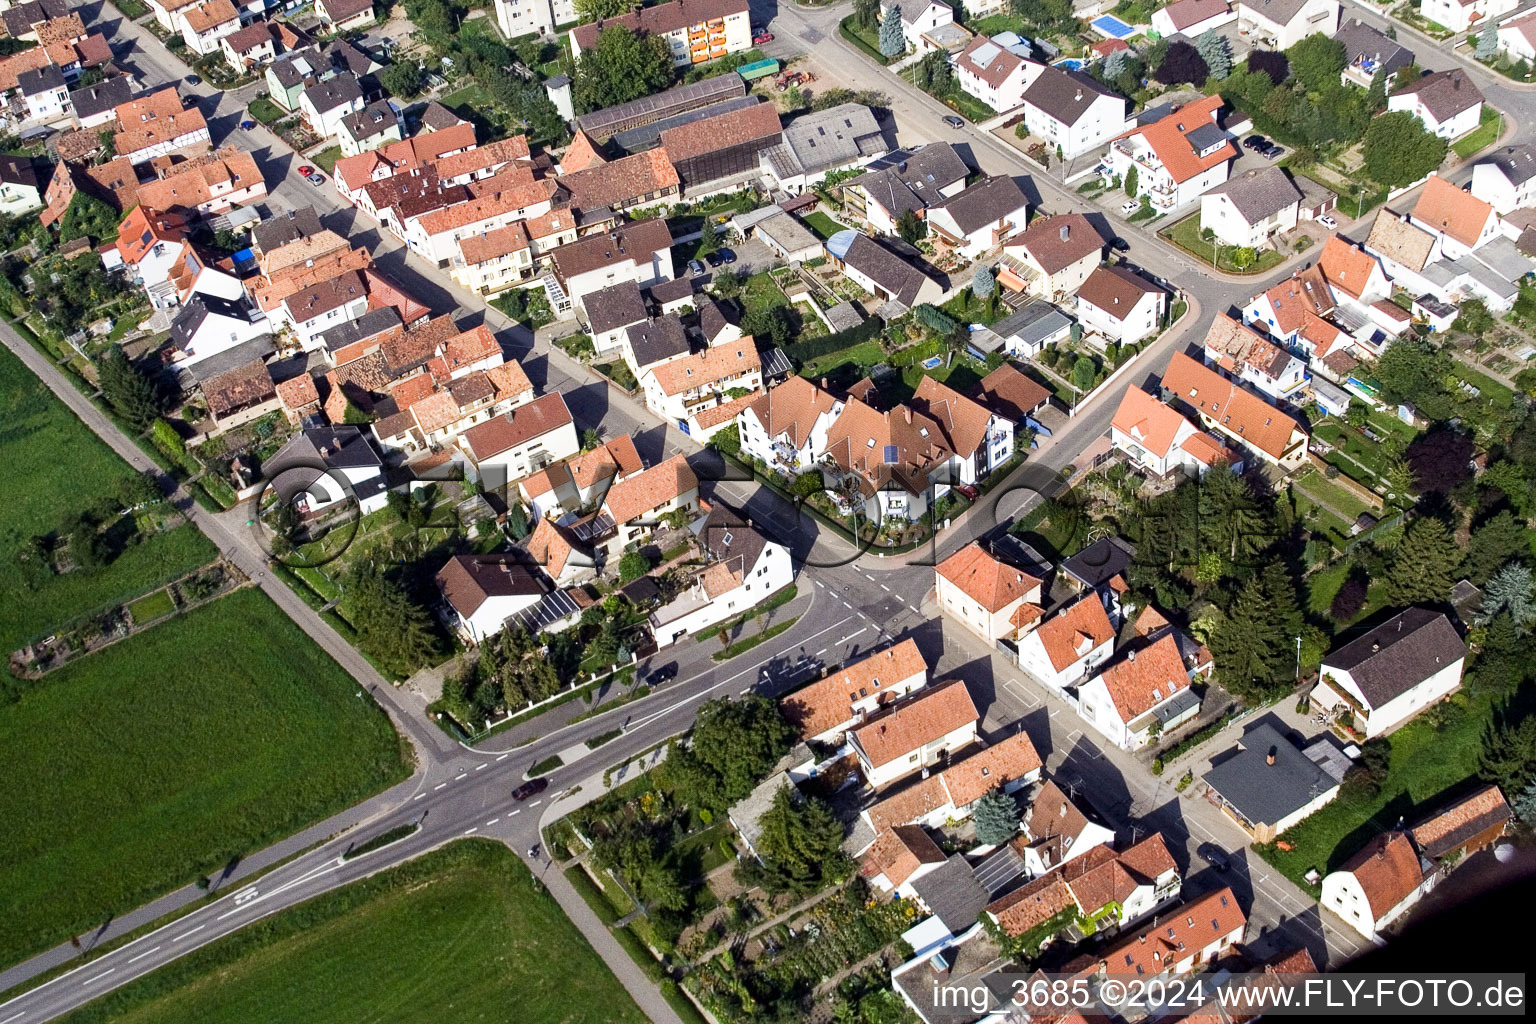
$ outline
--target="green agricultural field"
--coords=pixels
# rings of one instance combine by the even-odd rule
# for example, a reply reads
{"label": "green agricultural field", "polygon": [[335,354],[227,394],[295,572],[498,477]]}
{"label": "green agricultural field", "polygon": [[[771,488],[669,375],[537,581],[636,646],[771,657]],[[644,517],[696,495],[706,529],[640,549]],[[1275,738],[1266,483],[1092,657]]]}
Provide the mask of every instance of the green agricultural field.
{"label": "green agricultural field", "polygon": [[0,774],[14,782],[0,793],[0,965],[13,963],[223,866],[231,857],[255,851],[408,776],[400,739],[374,701],[356,699],[353,680],[257,590],[245,589],[51,672],[14,705],[0,707]]}
{"label": "green agricultural field", "polygon": [[129,985],[63,1019],[69,1024],[179,1024],[351,1022],[517,1021],[521,1024],[641,1024],[646,1018],[528,869],[504,846],[489,840],[461,840],[403,865],[279,913]]}
{"label": "green agricultural field", "polygon": [[[112,493],[133,471],[8,351],[0,348],[0,420],[6,427],[0,434],[0,459],[10,480],[0,526],[0,565],[9,570],[18,549],[32,536],[56,531],[70,513],[89,508]],[[215,560],[218,552],[202,533],[189,525],[168,532],[151,534],[141,543],[131,545],[106,566],[92,573],[74,572],[31,586],[14,570],[0,577],[0,649],[7,653],[30,638],[75,617],[136,597],[157,584]]]}

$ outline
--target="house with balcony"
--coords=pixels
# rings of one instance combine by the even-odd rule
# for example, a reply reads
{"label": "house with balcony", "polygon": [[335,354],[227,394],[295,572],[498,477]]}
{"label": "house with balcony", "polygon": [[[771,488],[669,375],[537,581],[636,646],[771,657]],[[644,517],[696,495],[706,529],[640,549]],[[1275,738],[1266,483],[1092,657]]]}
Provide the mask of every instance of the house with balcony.
{"label": "house with balcony", "polygon": [[307,86],[300,96],[298,109],[308,127],[324,140],[338,136],[343,119],[362,110],[366,103],[358,80],[349,74],[334,76]]}
{"label": "house with balcony", "polygon": [[676,512],[680,518],[691,518],[699,508],[698,479],[682,455],[677,455],[664,462],[614,483],[603,498],[600,510],[614,525],[615,533],[607,545],[610,555],[621,551],[631,543],[649,536],[664,519]]}
{"label": "house with balcony", "polygon": [[1168,294],[1160,286],[1121,266],[1103,266],[1094,268],[1077,292],[1076,313],[1084,329],[1103,339],[1106,343],[1124,345],[1138,342],[1157,333],[1167,308]]}
{"label": "house with balcony", "polygon": [[646,367],[639,379],[644,392],[646,404],[655,414],[687,431],[691,417],[735,398],[733,391],[755,392],[762,388],[762,364],[755,344],[750,337],[744,337],[669,361]]}
{"label": "house with balcony", "polygon": [[664,40],[671,52],[674,64],[680,68],[703,63],[751,48],[751,23],[747,0],[674,0],[652,7],[640,8],[620,16],[602,19],[578,26],[569,33],[572,57],[579,62],[582,52],[592,49],[603,29],[618,26],[636,34],[648,34]]}
{"label": "house with balcony", "polygon": [[798,729],[802,741],[839,747],[843,744],[847,730],[859,724],[880,708],[922,688],[928,682],[928,667],[914,640],[909,638],[889,648],[879,651],[793,691],[778,701],[783,717]]}
{"label": "house with balcony", "polygon": [[1385,735],[1460,687],[1467,645],[1445,614],[1422,608],[1409,608],[1354,640],[1330,652],[1323,659],[1319,680],[1309,699],[1318,708],[1349,716],[1355,729],[1368,738]]}
{"label": "house with balcony", "polygon": [[1133,166],[1137,169],[1136,195],[1145,195],[1158,213],[1170,213],[1195,203],[1202,194],[1226,181],[1230,164],[1239,154],[1227,133],[1217,122],[1224,100],[1217,94],[1184,105],[1154,122],[1136,127],[1113,140],[1104,161],[1113,173],[1125,179]]}
{"label": "house with balcony", "polygon": [[750,458],[762,460],[771,471],[794,477],[814,467],[823,452],[827,450],[829,430],[843,410],[843,402],[805,378],[792,374],[780,384],[770,389],[736,414],[742,454]]}
{"label": "house with balcony", "polygon": [[948,448],[952,453],[949,466],[948,481],[936,489],[941,495],[953,484],[975,484],[989,477],[992,472],[1012,459],[1014,452],[1014,423],[1005,415],[1000,415],[974,399],[960,394],[932,377],[923,376],[912,400],[913,408],[940,424]]}
{"label": "house with balcony", "polygon": [[1456,33],[1479,32],[1490,19],[1495,20],[1516,10],[1519,5],[1518,0],[1419,0],[1419,14],[1426,20],[1445,27]]}
{"label": "house with balcony", "polygon": [[1385,83],[1389,94],[1400,70],[1413,64],[1415,57],[1414,53],[1379,30],[1356,19],[1349,19],[1332,38],[1345,46],[1345,67],[1341,74],[1342,83],[1369,89],[1377,74],[1385,76]]}
{"label": "house with balcony", "polygon": [[1010,46],[996,39],[977,35],[953,61],[954,78],[962,90],[999,112],[1007,112],[1022,104],[1025,92],[1046,66],[1031,59],[1028,43],[1014,43]]}
{"label": "house with balcony", "polygon": [[867,717],[863,723],[848,730],[847,737],[865,781],[878,791],[900,779],[944,762],[950,755],[975,743],[980,716],[963,680],[955,679],[921,689],[886,706]]}
{"label": "house with balcony", "polygon": [[1502,217],[1516,209],[1536,205],[1536,145],[1523,143],[1517,145],[1507,146],[1488,156],[1473,167],[1470,195],[1488,204]]}
{"label": "house with balcony", "polygon": [[1162,379],[1162,386],[1195,414],[1206,428],[1212,430],[1239,453],[1251,453],[1286,473],[1294,472],[1306,464],[1308,435],[1294,418],[1182,352],[1175,352]]}
{"label": "house with balcony", "polygon": [[1302,390],[1310,380],[1304,362],[1266,337],[1262,336],[1226,314],[1219,314],[1213,321],[1203,344],[1203,356],[1207,365],[1215,367],[1224,375],[1254,388],[1275,403],[1297,403]]}
{"label": "house with balcony", "polygon": [[922,219],[928,208],[955,196],[965,189],[969,167],[949,143],[934,143],[912,150],[899,150],[871,163],[866,172],[844,183],[843,190],[851,214],[864,221],[878,234],[895,234],[897,221],[909,211]]}
{"label": "house with balcony", "polygon": [[768,537],[739,512],[718,501],[697,527],[698,545],[706,560],[687,588],[672,601],[650,614],[649,625],[658,645],[664,647],[749,610],[792,583],[796,566],[787,548]]}
{"label": "house with balcony", "polygon": [[359,513],[364,515],[385,508],[387,491],[381,459],[358,427],[347,424],[301,430],[276,453],[264,462],[263,471],[280,499],[290,503],[302,514],[317,514],[345,507],[349,497],[356,498]]}
{"label": "house with balcony", "polygon": [[1222,888],[1191,901],[1167,909],[1157,919],[1100,950],[1091,958],[1083,958],[1087,963],[1078,976],[1088,982],[1090,989],[1108,976],[1133,976],[1150,979],[1182,976],[1222,959],[1243,941],[1248,920],[1231,888]]}
{"label": "house with balcony", "polygon": [[504,38],[514,39],[527,35],[554,36],[556,25],[567,25],[578,20],[573,0],[496,0],[495,8],[497,23]]}
{"label": "house with balcony", "polygon": [[942,767],[927,773],[920,779],[887,791],[880,800],[862,811],[862,817],[878,837],[890,829],[911,825],[938,828],[970,817],[978,800],[991,791],[1013,794],[1039,780],[1043,763],[1027,733],[1018,731],[1004,739],[969,753],[946,768]]}
{"label": "house with balcony", "polygon": [[167,296],[162,288],[190,250],[190,244],[187,240],[184,219],[177,215],[155,213],[138,204],[125,218],[120,227],[116,243],[102,249],[102,261],[107,270],[122,269],[129,282],[144,289],[157,309],[177,305],[174,292]]}
{"label": "house with balcony", "polygon": [[500,633],[509,619],[538,604],[553,587],[538,565],[521,552],[509,554],[459,555],[452,556],[434,578],[447,608],[451,610],[454,626],[459,635],[470,643],[480,643]]}
{"label": "house with balcony", "polygon": [[1024,93],[1023,105],[1027,130],[1051,149],[1059,148],[1064,159],[1074,159],[1124,134],[1129,124],[1126,99],[1080,71],[1066,71],[1053,66],[1044,68]]}
{"label": "house with balcony", "polygon": [[1055,301],[1074,295],[1102,260],[1105,240],[1083,214],[1075,213],[1038,218],[1022,233],[1005,241],[997,278],[1004,287]]}
{"label": "house with balcony", "polygon": [[1131,463],[1140,469],[1160,477],[1179,471],[1198,477],[1217,465],[1226,464],[1239,473],[1244,465],[1239,456],[1211,434],[1202,431],[1182,414],[1140,388],[1132,386],[1127,391],[1111,422],[1111,438],[1114,449],[1124,454]]}
{"label": "house with balcony", "polygon": [[818,458],[828,489],[837,493],[839,506],[846,514],[859,513],[875,524],[918,519],[926,512],[938,478],[946,475],[952,455],[939,422],[908,405],[880,411],[860,398],[850,395],[828,430],[826,447]]}
{"label": "house with balcony", "polygon": [[1018,664],[1037,681],[1058,692],[1064,691],[1086,677],[1114,653],[1115,628],[1100,598],[1094,594],[1088,594],[1043,620],[1037,628],[1020,638],[1018,645]]}
{"label": "house with balcony", "polygon": [[954,617],[959,623],[991,644],[1001,640],[1011,640],[1034,628],[1042,616],[1043,580],[999,559],[975,541],[936,565],[936,598],[941,609]]}
{"label": "house with balcony", "polygon": [[624,434],[564,461],[555,463],[518,481],[518,493],[529,506],[535,520],[550,516],[559,518],[568,513],[576,513],[599,506],[610,488],[617,482],[644,471],[644,465],[630,435]]}
{"label": "house with balcony", "polygon": [[1004,240],[1023,230],[1028,222],[1028,198],[1015,179],[1007,174],[988,178],[929,208],[926,218],[933,238],[967,262],[977,259],[984,253],[999,248]]}
{"label": "house with balcony", "polygon": [[550,294],[551,307],[558,313],[567,313],[589,293],[626,281],[632,281],[641,287],[674,278],[671,254],[672,238],[664,218],[627,222],[608,231],[583,236],[549,251],[552,272],[544,276],[546,291],[553,282],[555,291]]}
{"label": "house with balcony", "polygon": [[1294,230],[1298,223],[1302,193],[1286,172],[1276,164],[1246,171],[1204,192],[1200,198],[1200,222],[1202,230],[1212,231],[1218,243],[1231,247],[1246,247],[1258,250],[1272,246],[1274,235]]}
{"label": "house with balcony", "polygon": [[[899,5],[903,36],[908,50],[921,54],[933,48],[923,37],[942,26],[954,23],[953,9],[938,0],[905,0]],[[880,16],[882,23],[892,3],[882,3]]]}
{"label": "house with balcony", "polygon": [[1331,37],[1338,29],[1342,5],[1336,0],[1236,0],[1234,7],[1238,15],[1238,35],[1250,46],[1284,51],[1313,33]]}
{"label": "house with balcony", "polygon": [[1167,631],[1158,640],[1123,651],[1121,657],[1079,687],[1077,704],[1080,715],[1105,737],[1123,750],[1137,750],[1149,744],[1164,732],[1168,732],[1198,717],[1201,699],[1191,687],[1192,670],[1187,667],[1176,637]]}
{"label": "house with balcony", "polygon": [[241,22],[239,14],[231,0],[207,0],[180,12],[180,30],[187,47],[201,57],[221,50],[221,40],[239,30]]}
{"label": "house with balcony", "polygon": [[562,396],[556,392],[551,392],[501,415],[470,427],[459,436],[456,443],[468,460],[470,474],[487,490],[499,491],[508,484],[575,455],[580,449],[574,422]]}

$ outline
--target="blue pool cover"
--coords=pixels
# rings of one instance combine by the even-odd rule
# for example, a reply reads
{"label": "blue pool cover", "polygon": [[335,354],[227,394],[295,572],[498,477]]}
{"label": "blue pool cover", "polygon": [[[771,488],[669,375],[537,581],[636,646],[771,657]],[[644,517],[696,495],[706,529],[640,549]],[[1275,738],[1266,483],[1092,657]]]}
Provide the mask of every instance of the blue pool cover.
{"label": "blue pool cover", "polygon": [[1119,19],[1111,15],[1104,15],[1091,22],[1093,27],[1115,38],[1125,38],[1134,34],[1135,29]]}

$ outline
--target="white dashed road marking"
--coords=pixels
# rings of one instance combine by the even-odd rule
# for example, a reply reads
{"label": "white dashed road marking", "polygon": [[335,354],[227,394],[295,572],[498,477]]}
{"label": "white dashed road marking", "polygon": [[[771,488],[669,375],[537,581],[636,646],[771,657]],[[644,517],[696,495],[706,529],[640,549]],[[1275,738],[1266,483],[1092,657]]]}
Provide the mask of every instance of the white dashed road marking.
{"label": "white dashed road marking", "polygon": [[204,929],[207,925],[200,925],[176,937],[171,941],[179,941],[195,933]]}
{"label": "white dashed road marking", "polygon": [[521,813],[520,809],[516,810],[509,811],[509,817],[514,816]]}
{"label": "white dashed road marking", "polygon": [[472,827],[468,829],[462,834],[467,835],[472,834],[478,830],[478,827]]}
{"label": "white dashed road marking", "polygon": [[156,946],[125,961],[130,964],[150,955],[162,948],[161,946]]}
{"label": "white dashed road marking", "polygon": [[494,818],[485,823],[487,827],[491,826],[497,823],[501,819],[497,818]]}
{"label": "white dashed road marking", "polygon": [[542,799],[530,803],[530,807],[536,807],[543,803]]}
{"label": "white dashed road marking", "polygon": [[499,762],[506,759],[509,755],[509,753],[504,753],[496,758],[496,761]]}
{"label": "white dashed road marking", "polygon": [[454,777],[453,781],[457,781],[461,780],[467,776],[468,772],[462,772]]}
{"label": "white dashed road marking", "polygon": [[0,1024],[10,1024],[13,1022],[26,1015],[26,1011],[23,1011],[5,1019],[4,1021],[0,1021]]}
{"label": "white dashed road marking", "polygon": [[443,788],[445,788],[448,783],[444,782],[445,783],[441,783],[434,787],[434,791],[440,790]]}
{"label": "white dashed road marking", "polygon": [[488,767],[488,763],[482,763],[476,767],[475,771],[483,770]]}
{"label": "white dashed road marking", "polygon": [[424,793],[420,793],[413,797],[413,802],[421,799],[425,798],[426,794]]}
{"label": "white dashed road marking", "polygon": [[110,974],[115,972],[116,968],[109,968],[109,969],[93,977],[82,982],[82,985],[88,985]]}

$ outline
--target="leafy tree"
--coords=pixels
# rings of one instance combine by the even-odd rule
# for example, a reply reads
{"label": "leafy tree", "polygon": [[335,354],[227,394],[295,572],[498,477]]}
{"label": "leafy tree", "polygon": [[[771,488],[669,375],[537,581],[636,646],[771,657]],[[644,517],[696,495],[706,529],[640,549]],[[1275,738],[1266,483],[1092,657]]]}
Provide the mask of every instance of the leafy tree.
{"label": "leafy tree", "polygon": [[1536,603],[1533,599],[1533,582],[1531,569],[1524,562],[1514,561],[1501,568],[1489,579],[1483,592],[1482,607],[1479,617],[1480,622],[1487,623],[1501,613],[1508,615],[1511,622],[1519,631],[1525,632],[1536,619]]}
{"label": "leafy tree", "polygon": [[1077,357],[1072,369],[1072,384],[1081,392],[1087,392],[1092,386],[1097,374],[1097,365],[1092,357],[1085,354]]}
{"label": "leafy tree", "polygon": [[1360,746],[1360,757],[1346,772],[1343,785],[1351,794],[1365,798],[1374,798],[1378,796],[1390,770],[1390,744],[1388,738],[1380,737],[1368,741]]}
{"label": "leafy tree", "polygon": [[1188,83],[1203,84],[1210,75],[1210,70],[1205,60],[1194,46],[1178,38],[1169,45],[1164,59],[1157,67],[1153,76],[1159,83],[1170,86]]}
{"label": "leafy tree", "polygon": [[769,893],[812,894],[850,873],[852,863],[840,848],[844,835],[843,827],[826,804],[817,798],[798,800],[792,787],[785,785],[778,790],[770,807],[759,820],[761,834],[756,844],[765,870],[761,881]]}
{"label": "leafy tree", "polygon": [[59,224],[59,243],[65,243],[81,237],[87,237],[95,244],[115,237],[118,232],[119,218],[117,212],[107,203],[82,191],[77,191],[71,199]]}
{"label": "leafy tree", "polygon": [[419,61],[412,58],[404,58],[383,69],[379,76],[381,84],[391,96],[408,100],[413,98],[421,92],[422,78],[422,67]]}
{"label": "leafy tree", "polygon": [[762,695],[751,694],[739,699],[724,698],[708,701],[698,711],[689,745],[673,742],[665,762],[665,774],[683,800],[697,807],[719,812],[747,795],[790,748],[799,733],[780,715],[777,704]]}
{"label": "leafy tree", "polygon": [[1495,319],[1481,300],[1475,299],[1466,299],[1460,303],[1458,317],[1452,324],[1452,329],[1476,335],[1480,337],[1492,329],[1495,324]]}
{"label": "leafy tree", "polygon": [[908,244],[914,245],[927,235],[928,228],[925,220],[918,217],[914,211],[908,210],[901,214],[897,222],[897,234]]}
{"label": "leafy tree", "polygon": [[707,444],[727,455],[737,455],[740,451],[740,440],[739,427],[734,422],[714,432]]}
{"label": "leafy tree", "polygon": [[1016,802],[1010,796],[998,789],[988,790],[978,801],[972,815],[977,842],[988,845],[998,845],[1006,842],[1019,832],[1019,819]]}
{"label": "leafy tree", "polygon": [[1495,20],[1490,18],[1477,38],[1475,53],[1475,59],[1482,61],[1490,60],[1495,56],[1498,47],[1497,24]]}
{"label": "leafy tree", "polygon": [[1345,418],[1348,425],[1357,429],[1366,426],[1369,420],[1369,407],[1363,403],[1351,401],[1346,411]]}
{"label": "leafy tree", "polygon": [[1196,38],[1196,49],[1208,67],[1210,75],[1218,80],[1224,80],[1230,75],[1232,68],[1232,59],[1229,44],[1225,37],[1218,35],[1213,29],[1209,29]]}
{"label": "leafy tree", "polygon": [[591,451],[602,445],[601,435],[597,428],[588,428],[583,432],[582,439],[582,451],[585,452]]}
{"label": "leafy tree", "polygon": [[67,336],[101,315],[104,306],[126,293],[127,283],[122,275],[108,274],[98,261],[91,259],[52,258],[33,267],[34,290],[31,302],[52,330]]}
{"label": "leafy tree", "polygon": [[1485,731],[1479,774],[1486,781],[1494,783],[1506,792],[1519,792],[1524,789],[1536,764],[1536,716],[1528,716],[1515,721],[1507,712],[1497,713]]}
{"label": "leafy tree", "polygon": [[1368,110],[1373,114],[1378,113],[1386,108],[1387,102],[1387,82],[1388,72],[1379,69],[1372,77],[1367,94],[1366,105]]}
{"label": "leafy tree", "polygon": [[163,501],[165,496],[159,485],[157,475],[153,470],[140,473],[136,473],[124,478],[119,484],[116,491],[116,498],[123,508],[128,509]]}
{"label": "leafy tree", "polygon": [[1268,78],[1273,86],[1281,86],[1290,75],[1290,65],[1285,53],[1279,51],[1255,50],[1250,52],[1247,61],[1247,70],[1249,74],[1262,73]]}
{"label": "leafy tree", "polygon": [[427,609],[413,598],[402,584],[370,562],[359,562],[347,577],[343,603],[358,634],[360,648],[386,668],[405,675],[438,659],[443,651],[442,641]]}
{"label": "leafy tree", "polygon": [[[1453,375],[1454,367],[1450,357],[1427,343],[1405,336],[1388,347],[1378,359],[1374,375],[1383,388],[1382,397],[1392,403],[1411,403],[1428,418],[1435,421],[1449,419],[1453,413],[1453,403],[1443,383]],[[1376,119],[1376,123],[1397,114],[1386,114]]]}
{"label": "leafy tree", "polygon": [[1133,165],[1128,170],[1125,175],[1123,182],[1123,187],[1126,195],[1134,199],[1137,194],[1139,182],[1138,168]]}
{"label": "leafy tree", "polygon": [[1341,624],[1350,622],[1363,610],[1367,598],[1368,586],[1366,580],[1358,576],[1352,575],[1345,579],[1336,593],[1330,607],[1330,615],[1335,622]]}
{"label": "leafy tree", "polygon": [[582,110],[594,110],[630,101],[658,91],[672,83],[673,63],[670,49],[663,38],[646,33],[636,34],[621,25],[604,27],[590,51],[583,52],[578,60],[573,93],[577,104]]}
{"label": "leafy tree", "polygon": [[905,52],[906,46],[901,17],[901,9],[899,4],[892,4],[886,11],[879,30],[879,50],[883,57],[892,58]]}
{"label": "leafy tree", "polygon": [[1473,529],[1469,539],[1467,555],[1461,566],[1462,575],[1476,585],[1483,586],[1499,567],[1518,555],[1529,553],[1530,547],[1525,527],[1509,510],[1503,510]]}
{"label": "leafy tree", "polygon": [[1336,84],[1345,66],[1346,49],[1344,44],[1318,32],[1304,38],[1285,51],[1291,72],[1309,90],[1319,92],[1332,84]]}
{"label": "leafy tree", "polygon": [[1413,439],[1403,454],[1412,472],[1414,489],[1418,494],[1445,494],[1460,485],[1471,476],[1470,462],[1474,452],[1474,443],[1471,436],[1447,425],[1440,425]]}
{"label": "leafy tree", "polygon": [[1244,270],[1251,266],[1257,260],[1257,252],[1251,247],[1238,247],[1231,250],[1229,257],[1234,267],[1239,270]]}
{"label": "leafy tree", "polygon": [[853,11],[857,25],[867,29],[875,28],[878,22],[880,10],[880,0],[854,0]]}
{"label": "leafy tree", "polygon": [[821,471],[813,468],[796,477],[790,488],[791,493],[797,496],[806,497],[823,492],[825,488],[825,481]]}
{"label": "leafy tree", "polygon": [[740,295],[744,288],[744,277],[740,272],[726,268],[717,272],[712,278],[711,287],[715,294],[723,298],[733,298]]}
{"label": "leafy tree", "polygon": [[952,83],[952,72],[947,53],[942,50],[934,50],[924,56],[919,62],[915,70],[916,85],[935,94],[944,94]]}
{"label": "leafy tree", "polygon": [[769,338],[775,347],[782,347],[792,339],[796,331],[796,326],[792,319],[788,309],[782,306],[777,306],[766,309],[760,309],[748,312],[742,321],[742,330],[755,338]]}
{"label": "leafy tree", "polygon": [[1426,516],[1416,519],[1407,527],[1387,569],[1386,580],[1388,602],[1396,606],[1442,602],[1446,600],[1455,581],[1461,555],[1447,526],[1440,519]]}
{"label": "leafy tree", "polygon": [[651,568],[650,560],[643,554],[637,551],[632,551],[623,555],[619,562],[618,567],[621,580],[625,583],[635,580],[648,574]]}
{"label": "leafy tree", "polygon": [[521,540],[529,535],[530,531],[529,518],[526,511],[520,502],[513,501],[508,508],[506,526],[514,540]]}
{"label": "leafy tree", "polygon": [[627,0],[575,0],[575,8],[580,22],[584,23],[618,16],[630,11],[632,4]]}
{"label": "leafy tree", "polygon": [[1366,172],[1380,184],[1390,187],[1406,185],[1425,177],[1439,166],[1447,150],[1446,140],[1426,131],[1418,117],[1410,111],[1396,111],[1379,115],[1371,120],[1364,136],[1362,153]]}
{"label": "leafy tree", "polygon": [[146,430],[162,410],[162,403],[156,387],[127,357],[120,348],[113,346],[97,361],[98,383],[106,401],[118,415],[139,431]]}

